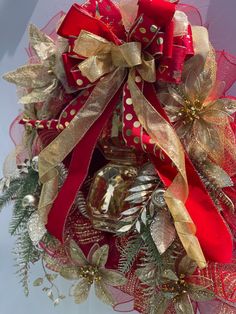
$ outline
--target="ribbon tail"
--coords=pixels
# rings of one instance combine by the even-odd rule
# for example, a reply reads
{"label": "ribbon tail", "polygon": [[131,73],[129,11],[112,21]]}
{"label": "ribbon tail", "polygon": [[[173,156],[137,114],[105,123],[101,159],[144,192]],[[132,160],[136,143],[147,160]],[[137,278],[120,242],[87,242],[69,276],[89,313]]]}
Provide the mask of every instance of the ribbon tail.
{"label": "ribbon tail", "polygon": [[59,193],[48,215],[48,222],[46,227],[50,234],[54,236],[62,242],[63,242],[65,226],[66,221],[72,207],[78,191],[81,187],[83,183],[86,178],[88,172],[91,159],[99,137],[102,130],[104,126],[107,122],[111,115],[120,96],[120,89],[113,98],[109,104],[101,117],[100,117],[86,134],[81,141],[75,148],[73,152],[72,159],[69,168],[68,176]]}
{"label": "ribbon tail", "polygon": [[[188,212],[194,224],[185,226],[193,230],[200,244],[206,258],[209,260],[221,263],[227,263],[232,261],[232,236],[227,226],[210,197],[198,174],[187,155],[185,155],[185,164],[189,190],[188,197],[185,203]],[[171,161],[166,158],[163,161],[158,154],[156,156],[152,156],[152,161],[162,181],[166,187],[170,187],[171,184],[176,176],[176,168],[171,165]],[[166,114],[157,98],[156,94],[150,83],[144,91],[151,103],[155,105],[155,109],[162,115],[162,117],[168,121]],[[167,198],[168,194],[165,195],[167,203],[171,198]],[[180,238],[184,236],[181,232]]]}
{"label": "ribbon tail", "polygon": [[[58,174],[56,170],[56,166],[63,161],[70,152],[80,143],[76,151],[80,148],[80,153],[74,155],[72,164],[74,169],[75,158],[77,155],[77,166],[79,167],[80,161],[80,157],[84,152],[86,145],[88,145],[88,151],[85,160],[89,163],[95,145],[101,131],[109,117],[112,110],[117,102],[118,95],[120,95],[123,83],[126,76],[126,69],[117,69],[102,80],[97,84],[91,93],[85,104],[70,123],[68,127],[61,132],[39,155],[39,173],[40,179],[43,185],[39,206],[39,213],[42,220],[46,225],[48,214],[57,195],[57,187]],[[71,196],[66,201],[66,206],[63,210],[61,205],[57,201],[49,220],[48,226],[55,236],[61,240],[63,237],[63,231],[66,218],[76,195]],[[81,173],[81,180],[83,181],[87,172],[86,167]],[[74,187],[74,194],[82,183],[78,178],[77,188]],[[89,133],[89,145],[86,138]],[[56,224],[60,222],[60,231]],[[65,187],[67,187],[68,181],[66,181]],[[60,195],[60,199],[63,192],[63,188]],[[57,227],[51,227],[53,223]],[[54,190],[50,189],[53,184]],[[56,219],[56,221],[52,222],[52,219]],[[93,136],[92,130],[95,132]]]}
{"label": "ribbon tail", "polygon": [[200,268],[206,267],[206,261],[197,237],[195,236],[196,230],[193,222],[184,204],[188,195],[188,185],[185,166],[185,154],[181,143],[173,128],[156,110],[146,98],[137,86],[133,77],[135,72],[130,71],[128,82],[133,102],[135,112],[140,122],[146,131],[155,142],[161,150],[163,150],[170,159],[175,165],[178,171],[178,172],[173,181],[172,181],[165,194],[165,200],[173,217],[177,232],[189,257],[196,261],[196,262]]}

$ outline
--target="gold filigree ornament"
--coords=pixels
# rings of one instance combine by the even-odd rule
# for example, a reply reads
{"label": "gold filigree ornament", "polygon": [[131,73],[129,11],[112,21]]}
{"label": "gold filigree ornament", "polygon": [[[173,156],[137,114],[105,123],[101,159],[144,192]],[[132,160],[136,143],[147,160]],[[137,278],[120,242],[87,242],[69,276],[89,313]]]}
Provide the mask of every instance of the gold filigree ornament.
{"label": "gold filigree ornament", "polygon": [[[167,311],[170,306],[174,306],[175,312],[177,314],[194,314],[195,312],[193,308],[191,300],[197,302],[207,301],[214,299],[214,294],[211,290],[213,286],[213,282],[209,279],[204,277],[201,281],[205,285],[201,285],[194,283],[198,281],[199,275],[194,274],[197,268],[196,263],[187,256],[184,256],[179,263],[176,271],[171,269],[166,269],[162,272],[161,276],[161,280],[158,284],[157,291],[155,295],[152,299],[150,314],[163,314]],[[137,274],[140,280],[144,283],[148,283],[149,274],[145,272],[143,273],[139,270]]]}
{"label": "gold filigree ornament", "polygon": [[77,282],[71,287],[70,295],[74,297],[75,303],[79,304],[85,301],[88,297],[91,286],[94,284],[96,296],[103,302],[109,305],[115,305],[115,300],[112,295],[109,291],[107,285],[115,287],[120,286],[126,284],[127,280],[122,274],[116,271],[104,268],[107,262],[109,251],[109,246],[104,244],[101,248],[97,243],[92,247],[89,253],[87,259],[82,251],[73,240],[70,244],[70,255],[72,263],[72,266],[63,267],[60,272],[61,276],[63,276],[65,279],[74,280]]}
{"label": "gold filigree ornament", "polygon": [[60,55],[66,50],[67,44],[62,38],[58,37],[57,41],[55,42],[48,36],[38,29],[35,25],[31,24],[29,27],[29,38],[30,48],[33,50],[34,54],[30,64],[25,65],[18,68],[14,71],[6,73],[3,78],[9,82],[14,84],[21,89],[20,93],[24,95],[20,97],[19,102],[25,105],[34,103],[43,102],[52,97],[53,93],[59,92],[58,88],[60,88],[61,82],[65,83],[65,75]]}
{"label": "gold filigree ornament", "polygon": [[[236,157],[234,146],[234,139],[233,132],[230,125],[230,115],[236,112],[236,101],[229,98],[221,98],[223,94],[225,83],[221,82],[215,81],[215,72],[211,66],[198,65],[204,69],[199,75],[195,70],[196,66],[196,61],[193,57],[193,61],[187,76],[183,83],[177,86],[173,85],[169,85],[167,91],[160,91],[159,97],[164,106],[166,111],[174,125],[178,135],[192,158],[200,160],[208,158],[217,164],[221,165],[226,155],[230,155],[235,161]],[[212,65],[215,60],[208,60]],[[201,63],[201,59],[197,60]]]}

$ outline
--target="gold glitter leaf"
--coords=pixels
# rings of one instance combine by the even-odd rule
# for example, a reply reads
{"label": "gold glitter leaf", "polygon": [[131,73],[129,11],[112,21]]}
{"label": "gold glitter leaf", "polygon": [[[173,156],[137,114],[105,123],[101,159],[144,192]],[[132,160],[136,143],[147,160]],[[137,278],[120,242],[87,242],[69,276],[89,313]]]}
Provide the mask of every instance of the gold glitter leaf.
{"label": "gold glitter leaf", "polygon": [[136,275],[139,279],[142,282],[146,284],[150,284],[150,282],[154,277],[156,272],[156,268],[155,265],[151,264],[149,264],[144,267],[138,268],[135,273],[136,273]]}
{"label": "gold glitter leaf", "polygon": [[194,301],[198,302],[209,301],[215,298],[213,291],[211,291],[203,287],[199,287],[199,286],[193,284],[189,284],[188,287],[188,292],[190,296],[190,298]]}
{"label": "gold glitter leaf", "polygon": [[34,89],[32,92],[20,98],[19,101],[22,104],[29,104],[41,102],[45,101],[47,98],[49,96],[44,93],[44,89]]}
{"label": "gold glitter leaf", "polygon": [[51,93],[52,96],[54,90],[56,89],[58,83],[57,79],[53,78],[55,79],[51,79],[51,81],[49,85],[42,88],[36,88],[32,90],[33,91],[24,96],[19,99],[20,103],[25,104],[29,104],[41,102],[46,101],[48,97]]}
{"label": "gold glitter leaf", "polygon": [[176,236],[176,232],[174,226],[171,222],[170,216],[167,211],[163,210],[158,211],[158,212],[154,218],[152,223],[150,227],[151,234],[154,242],[160,254],[163,254],[173,242]]}
{"label": "gold glitter leaf", "polygon": [[75,280],[80,278],[78,270],[78,267],[75,267],[71,266],[69,267],[63,267],[60,272],[60,275],[66,279],[71,280]]}
{"label": "gold glitter leaf", "polygon": [[99,267],[104,267],[107,262],[109,250],[109,246],[107,245],[103,245],[103,246],[97,249],[92,256],[92,265],[95,265]]}
{"label": "gold glitter leaf", "polygon": [[87,300],[91,286],[85,278],[78,283],[72,286],[70,291],[70,295],[74,297],[74,300],[76,304],[80,304]]}
{"label": "gold glitter leaf", "polygon": [[223,99],[219,99],[211,106],[211,110],[217,110],[221,111],[230,115],[234,114],[236,111],[236,100],[228,98],[221,98]]}
{"label": "gold glitter leaf", "polygon": [[180,105],[184,105],[185,104],[185,100],[181,97],[182,96],[178,94],[174,88],[170,87],[168,87],[169,94],[171,95],[176,102],[182,104]]}
{"label": "gold glitter leaf", "polygon": [[95,293],[98,298],[104,303],[110,305],[114,305],[115,302],[111,294],[108,290],[105,285],[102,281],[98,281],[100,282],[95,282]]}
{"label": "gold glitter leaf", "polygon": [[107,284],[113,286],[121,286],[125,284],[126,284],[127,280],[123,274],[118,272],[119,271],[108,270],[110,269],[104,269],[106,270],[101,270],[102,278],[103,281]]}
{"label": "gold glitter leaf", "polygon": [[30,65],[25,65],[16,69],[15,71],[9,72],[3,75],[3,79],[11,83],[13,83],[20,87],[31,88],[41,88],[47,86],[48,83],[52,80],[52,76],[48,73],[48,67],[45,66],[40,64],[34,64]]}
{"label": "gold glitter leaf", "polygon": [[197,267],[196,263],[186,255],[187,256],[183,257],[178,266],[178,273],[181,274],[192,275],[195,271]]}
{"label": "gold glitter leaf", "polygon": [[174,307],[175,307],[176,314],[194,314],[193,306],[192,305],[189,295],[187,293],[183,293],[183,294],[177,297],[175,297]]}
{"label": "gold glitter leaf", "polygon": [[170,269],[167,269],[163,272],[162,277],[164,279],[175,281],[179,279],[175,273]]}
{"label": "gold glitter leaf", "polygon": [[48,255],[44,255],[43,260],[47,268],[51,270],[56,272],[60,272],[61,271],[63,267],[57,259],[52,257]]}
{"label": "gold glitter leaf", "polygon": [[172,270],[168,269],[164,271],[162,275],[162,278],[165,279],[173,281],[177,281],[178,279],[177,275],[172,271]]}
{"label": "gold glitter leaf", "polygon": [[38,29],[34,24],[31,24],[29,27],[29,37],[30,45],[40,59],[41,60],[43,60],[55,53],[55,45],[51,38],[49,37]]}
{"label": "gold glitter leaf", "polygon": [[70,252],[72,260],[78,264],[79,265],[83,266],[88,265],[88,262],[82,251],[78,246],[75,241],[72,240],[70,243]]}
{"label": "gold glitter leaf", "polygon": [[150,314],[161,314],[166,313],[166,311],[168,308],[170,304],[170,301],[166,298],[160,293],[156,295],[155,296],[153,302],[153,303],[150,310]]}
{"label": "gold glitter leaf", "polygon": [[43,283],[43,278],[38,278],[33,282],[33,286],[37,287],[35,286],[41,286]]}

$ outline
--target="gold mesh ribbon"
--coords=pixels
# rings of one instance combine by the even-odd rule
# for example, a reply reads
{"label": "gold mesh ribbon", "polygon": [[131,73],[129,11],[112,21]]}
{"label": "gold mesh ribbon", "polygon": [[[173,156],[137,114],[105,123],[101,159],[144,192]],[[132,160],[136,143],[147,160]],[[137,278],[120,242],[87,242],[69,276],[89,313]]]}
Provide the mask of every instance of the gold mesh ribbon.
{"label": "gold mesh ribbon", "polygon": [[[184,151],[177,135],[169,123],[155,110],[136,85],[134,78],[136,69],[143,79],[148,82],[155,82],[155,61],[153,57],[147,54],[143,54],[141,50],[141,44],[137,42],[132,42],[117,46],[103,38],[83,30],[75,43],[74,51],[87,59],[82,62],[78,66],[84,76],[92,82],[99,80],[95,88],[82,109],[77,114],[66,129],[50,144],[42,151],[39,157],[39,172],[42,183],[44,183],[44,191],[54,181],[56,176],[55,169],[58,163],[62,162],[64,159],[80,141],[92,125],[103,112],[109,102],[117,91],[122,85],[127,74],[127,68],[130,68],[128,79],[128,83],[133,101],[134,109],[143,127],[159,147],[168,155],[175,165],[178,171],[178,174],[166,192],[165,197],[167,204],[174,219],[178,234],[189,257],[196,261],[199,267],[202,268],[206,266],[206,262],[197,238],[195,235],[195,227],[184,205],[186,199],[188,194],[188,186],[185,168]],[[53,189],[53,193],[49,194],[46,200],[42,195],[39,207],[45,222],[49,210],[52,203],[56,196]]]}

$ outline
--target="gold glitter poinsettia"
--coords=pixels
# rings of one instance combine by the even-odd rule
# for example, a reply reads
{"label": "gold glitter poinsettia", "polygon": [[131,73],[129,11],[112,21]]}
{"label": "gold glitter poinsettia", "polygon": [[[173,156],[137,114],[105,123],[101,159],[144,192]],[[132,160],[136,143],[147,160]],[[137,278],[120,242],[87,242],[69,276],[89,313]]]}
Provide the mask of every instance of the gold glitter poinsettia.
{"label": "gold glitter poinsettia", "polygon": [[104,268],[107,262],[109,250],[109,246],[104,244],[101,248],[96,244],[92,247],[89,253],[87,259],[81,250],[74,241],[71,241],[70,246],[70,256],[73,263],[71,266],[63,267],[60,273],[64,278],[77,281],[72,287],[70,293],[74,298],[75,303],[81,303],[85,301],[88,297],[91,286],[94,284],[95,289],[95,293],[98,298],[105,303],[109,305],[114,305],[115,301],[112,295],[109,291],[107,285],[114,286],[121,286],[125,284],[127,280],[122,274],[116,271]]}
{"label": "gold glitter poinsettia", "polygon": [[60,85],[60,80],[63,80],[64,72],[62,63],[59,55],[66,49],[65,41],[61,39],[55,42],[49,37],[38,29],[35,25],[31,24],[29,28],[29,39],[30,47],[34,52],[35,56],[32,61],[34,62],[18,68],[14,71],[5,74],[3,78],[9,82],[17,85],[17,87],[21,88],[23,95],[19,100],[21,104],[28,104],[42,102],[48,99],[56,90]]}
{"label": "gold glitter poinsettia", "polygon": [[168,87],[168,92],[161,92],[159,95],[160,99],[165,106],[166,111],[174,125],[178,135],[184,144],[189,153],[196,156],[196,149],[202,158],[204,154],[215,162],[220,164],[224,158],[226,152],[235,157],[234,144],[234,137],[230,125],[230,115],[236,112],[236,101],[229,98],[221,98],[224,88],[224,83],[215,82],[211,70],[205,68],[198,76],[194,70],[190,70],[188,75],[184,83],[177,86],[172,85]]}
{"label": "gold glitter poinsettia", "polygon": [[[185,314],[183,313],[191,314],[195,314],[192,304],[191,300],[197,302],[212,300],[214,297],[214,293],[209,289],[212,288],[212,281],[209,279],[204,277],[204,280],[201,280],[202,283],[203,281],[205,286],[193,283],[198,281],[199,276],[194,274],[197,267],[195,262],[191,260],[188,256],[184,256],[179,263],[176,271],[169,269],[164,270],[161,275],[160,282],[158,282],[158,291],[153,299],[153,307],[150,314],[164,314],[172,304],[174,306],[176,314]],[[147,272],[144,273],[140,272],[138,276],[141,281],[145,283],[150,276]],[[154,270],[150,270],[151,272]]]}

